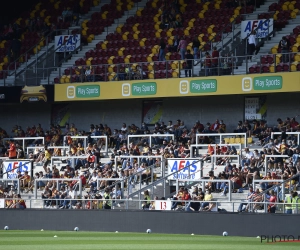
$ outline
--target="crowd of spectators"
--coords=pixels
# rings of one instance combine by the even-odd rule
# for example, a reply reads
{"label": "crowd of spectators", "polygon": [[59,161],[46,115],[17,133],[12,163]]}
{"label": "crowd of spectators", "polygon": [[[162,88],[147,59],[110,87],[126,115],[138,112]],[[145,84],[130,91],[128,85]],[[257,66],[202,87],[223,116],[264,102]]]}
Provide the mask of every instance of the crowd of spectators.
{"label": "crowd of spectators", "polygon": [[[165,158],[188,158],[191,154],[189,146],[195,142],[196,133],[226,133],[226,126],[222,120],[216,120],[213,124],[207,123],[205,127],[198,120],[189,131],[183,121],[178,119],[175,124],[170,120],[166,126],[163,122],[156,123],[152,130],[144,122],[140,128],[133,124],[127,126],[124,122],[120,129],[111,130],[106,124],[95,125],[91,123],[89,131],[79,131],[73,123],[62,128],[52,125],[46,132],[40,125],[29,127],[25,131],[19,126],[14,126],[11,131],[14,137],[26,137],[45,136],[45,146],[40,141],[33,139],[28,145],[41,145],[27,156],[45,169],[31,177],[26,173],[18,173],[21,189],[26,193],[34,190],[35,179],[40,179],[36,183],[36,188],[48,192],[43,195],[46,207],[73,208],[87,208],[78,197],[78,182],[72,179],[81,179],[83,187],[88,191],[88,195],[80,198],[103,200],[104,194],[109,194],[104,197],[117,197],[111,194],[117,191],[121,194],[121,185],[116,185],[112,191],[114,179],[123,178],[125,187],[139,183],[148,184],[156,178],[155,167],[160,165],[161,155]],[[254,179],[259,184],[259,188],[251,196],[251,202],[257,202],[257,206],[241,205],[239,211],[253,211],[263,207],[261,198],[274,202],[283,202],[285,198],[282,193],[295,192],[300,182],[300,167],[299,154],[300,146],[293,135],[287,135],[286,131],[299,131],[299,126],[295,118],[288,118],[284,121],[277,119],[278,125],[274,127],[268,127],[265,121],[239,122],[234,132],[246,132],[248,136],[258,137],[259,143],[255,149],[245,148],[239,151],[234,146],[224,145],[213,147],[208,146],[207,154],[200,154],[198,159],[209,164],[212,154],[229,155],[240,155],[242,161],[238,162],[229,157],[216,157],[216,164],[224,166],[224,170],[216,175],[212,170],[209,174],[207,183],[202,192],[217,193],[226,196],[229,191],[227,179],[231,181],[231,192],[240,194],[249,188],[249,191],[258,187],[252,185]],[[17,139],[0,146],[2,155],[14,159],[20,159],[25,158],[25,154]],[[69,147],[66,153],[65,166],[59,169],[50,163],[51,156],[61,156],[63,150],[54,146],[63,144]],[[92,139],[91,136],[104,135],[108,136],[108,145],[112,152],[109,160],[106,164],[101,163],[101,150],[105,143],[103,139]],[[190,201],[195,200],[194,205],[186,206],[186,210],[195,209],[197,201],[206,201],[205,196],[201,198],[191,196]],[[86,135],[88,139],[86,148],[80,139],[71,139],[72,135]],[[200,138],[200,143],[213,143],[214,138],[207,136]],[[212,211],[214,203],[200,205],[202,210]],[[141,135],[141,137],[127,144],[127,135]],[[161,136],[153,137],[151,148],[149,138],[144,134],[161,134]],[[282,132],[274,139],[270,138],[270,131],[278,131]],[[113,204],[97,201],[97,205],[107,208]],[[61,178],[58,185],[53,181],[42,181],[42,179]],[[2,139],[9,135],[1,127],[0,134]],[[289,179],[282,189],[278,182]],[[266,196],[257,195],[265,190],[269,191]],[[267,166],[263,165],[268,154],[273,156],[267,158]],[[73,162],[68,156],[78,156]],[[70,198],[74,199],[78,198],[78,202],[71,202]],[[269,209],[269,212],[275,210],[277,205],[273,204],[275,208]],[[49,145],[54,145],[53,149],[48,149]],[[144,156],[139,160],[134,156]],[[263,180],[275,180],[271,182],[263,182]],[[167,136],[174,135],[174,140]],[[91,202],[89,208],[95,207]],[[97,178],[103,179],[97,183]],[[218,180],[212,183],[208,180]],[[283,157],[277,158],[276,154]]]}

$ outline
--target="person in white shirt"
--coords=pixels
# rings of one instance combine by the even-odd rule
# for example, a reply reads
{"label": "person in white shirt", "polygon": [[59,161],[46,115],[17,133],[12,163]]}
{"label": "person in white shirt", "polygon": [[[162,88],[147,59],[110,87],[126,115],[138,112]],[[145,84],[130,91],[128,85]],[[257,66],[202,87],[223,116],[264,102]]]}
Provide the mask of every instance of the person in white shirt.
{"label": "person in white shirt", "polygon": [[[254,31],[253,30],[248,38],[249,54],[249,55],[253,56],[252,59],[255,59],[255,55],[253,55],[254,54],[256,47],[256,32]],[[251,60],[251,57],[248,58]]]}
{"label": "person in white shirt", "polygon": [[244,155],[243,153],[243,158],[241,162],[242,167],[244,167],[244,164],[247,163],[248,163],[249,166],[251,161],[254,157],[253,151],[252,153],[249,149],[250,148],[246,148],[244,149],[245,153]]}

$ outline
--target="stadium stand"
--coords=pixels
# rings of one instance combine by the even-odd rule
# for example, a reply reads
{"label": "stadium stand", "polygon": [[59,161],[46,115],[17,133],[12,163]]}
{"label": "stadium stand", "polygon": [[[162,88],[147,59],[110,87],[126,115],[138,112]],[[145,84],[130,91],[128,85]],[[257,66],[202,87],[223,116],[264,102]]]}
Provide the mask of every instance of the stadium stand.
{"label": "stadium stand", "polygon": [[[99,4],[97,0],[93,1],[83,0],[77,1],[73,1],[57,1],[41,2],[35,5],[32,10],[25,12],[5,29],[1,37],[0,52],[0,75],[1,79],[6,76],[4,75],[5,70],[12,70],[19,66],[19,64],[29,60],[31,56],[39,52],[46,43],[46,40],[51,38],[46,36],[52,31],[66,29],[72,24],[75,13],[73,15],[73,11],[79,4],[80,14],[82,15],[87,14],[91,6],[95,6]],[[19,40],[19,50],[12,51],[14,40]],[[11,63],[17,59],[17,64]],[[11,52],[7,55],[8,51]],[[34,45],[38,44],[38,46]]]}
{"label": "stadium stand", "polygon": [[[98,79],[108,81],[118,78],[120,72],[125,72],[127,64],[131,64],[131,71],[137,72],[136,68],[139,64],[145,78],[162,78],[179,77],[181,69],[185,68],[185,63],[177,52],[166,51],[165,59],[170,60],[168,63],[158,62],[159,56],[159,44],[162,37],[168,46],[173,45],[175,36],[180,37],[184,36],[188,44],[187,49],[193,51],[192,44],[194,38],[198,37],[200,44],[200,50],[205,51],[211,49],[211,43],[220,41],[222,37],[220,31],[227,33],[231,31],[231,22],[240,23],[241,19],[241,14],[253,12],[254,6],[250,5],[245,9],[238,7],[231,6],[228,1],[220,1],[203,3],[200,1],[179,1],[179,4],[169,7],[165,7],[162,1],[155,0],[153,1],[148,1],[145,7],[136,11],[136,15],[128,18],[126,22],[118,25],[115,32],[107,35],[105,40],[98,43],[94,49],[90,49],[85,52],[85,56],[76,60],[75,64],[65,70],[65,74],[60,79],[56,76],[54,83],[70,81],[70,75],[72,82],[83,81],[79,76],[81,70],[93,66],[93,73]],[[165,24],[163,18],[163,7],[177,20],[172,24]],[[226,15],[220,15],[225,10]],[[88,23],[94,23],[93,18]]]}
{"label": "stadium stand", "polygon": [[[296,191],[299,185],[299,125],[297,120],[278,121],[278,125],[272,128],[263,122],[258,122],[252,125],[246,123],[242,126],[238,126],[235,132],[242,131],[246,132],[253,140],[249,147],[238,148],[233,145],[218,141],[217,137],[208,135],[214,130],[219,132],[223,125],[217,121],[203,130],[203,125],[197,122],[194,127],[189,130],[179,121],[174,125],[156,124],[156,128],[150,132],[144,124],[140,129],[133,124],[127,127],[125,123],[121,129],[111,133],[109,142],[111,150],[111,155],[107,159],[101,154],[102,140],[91,140],[91,134],[110,135],[110,130],[108,126],[92,125],[86,136],[88,143],[84,148],[84,140],[68,137],[62,142],[68,146],[67,150],[58,147],[53,149],[41,147],[37,147],[27,155],[18,143],[18,139],[7,144],[1,145],[1,152],[7,157],[22,159],[26,157],[34,162],[34,176],[28,177],[27,173],[18,172],[16,177],[20,180],[20,184],[16,181],[2,183],[0,195],[8,198],[6,208],[16,208],[16,200],[12,199],[19,187],[23,198],[27,207],[59,209],[99,209],[104,208],[105,204],[103,197],[113,198],[113,202],[107,208],[117,207],[126,208],[125,203],[115,199],[132,198],[131,208],[155,209],[150,207],[150,203],[140,203],[141,195],[147,195],[146,190],[152,190],[149,197],[157,196],[171,199],[175,195],[178,201],[173,199],[172,209],[189,211],[190,207],[197,207],[190,200],[200,201],[202,205],[200,210],[217,211],[216,207],[229,211],[236,211],[239,203],[239,210],[243,211],[266,212],[263,208],[262,199],[268,200],[272,197],[278,201],[283,201],[288,193]],[[171,189],[176,186],[169,177],[181,171],[177,169],[170,172],[170,165],[166,168],[162,166],[172,159],[191,160],[190,155],[191,150],[195,151],[197,161],[201,162],[203,174],[200,183],[196,180],[187,182],[188,176],[179,180],[178,185],[185,187],[190,194],[184,198],[182,189],[178,190],[177,194],[172,191],[166,193],[165,179],[169,184]],[[50,131],[45,131],[45,141],[50,145],[54,142],[59,144],[57,133],[72,135],[77,134],[77,130],[73,123],[62,131],[57,127],[51,127]],[[40,126],[28,128],[26,132],[16,125],[12,130],[15,136],[43,135],[43,130]],[[149,132],[161,134],[150,149],[148,138],[143,135],[144,130]],[[207,136],[201,137],[200,143],[194,147],[190,145],[195,142],[196,131],[206,132]],[[128,144],[126,137],[130,134],[141,134],[141,137]],[[174,134],[175,140],[165,139],[163,133]],[[28,192],[33,192],[37,199],[29,201]],[[277,205],[277,213],[284,212],[284,205]],[[3,140],[9,135],[1,128],[1,136]],[[244,201],[245,197],[244,193],[249,187],[248,201]],[[285,184],[284,191],[281,184],[281,180],[288,180]],[[47,157],[53,157],[53,166]],[[40,143],[31,141],[27,146]],[[228,134],[228,138],[235,138],[234,134]],[[59,157],[64,155],[64,159],[54,160]],[[47,139],[48,133],[54,137]],[[206,195],[202,192],[206,190],[210,191]],[[16,157],[11,153],[14,148]],[[270,191],[263,196],[265,190]]]}

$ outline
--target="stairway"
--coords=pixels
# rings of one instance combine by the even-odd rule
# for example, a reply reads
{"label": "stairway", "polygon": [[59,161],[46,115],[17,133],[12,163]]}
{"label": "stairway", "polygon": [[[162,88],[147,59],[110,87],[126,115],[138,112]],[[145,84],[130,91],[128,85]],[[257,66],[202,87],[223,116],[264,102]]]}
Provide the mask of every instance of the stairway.
{"label": "stairway", "polygon": [[[285,36],[289,35],[293,33],[293,29],[298,25],[300,25],[300,15],[298,15],[295,19],[291,19],[289,20],[289,24],[285,26],[286,27],[279,31],[276,31],[273,37],[272,37],[267,41],[265,41],[264,45],[261,47],[259,52],[256,56],[251,62],[249,59],[247,63],[245,59],[244,57],[242,63],[237,69],[234,70],[234,74],[246,74],[250,67],[254,65],[260,64],[260,56],[271,54],[271,49],[276,45],[278,45],[283,36]],[[259,15],[257,14],[268,12],[268,6],[274,2],[278,2],[271,0],[267,0],[264,5],[255,12],[247,17],[247,21],[255,18],[257,17],[253,15]]]}
{"label": "stairway", "polygon": [[[71,67],[75,65],[75,61],[80,58],[84,58],[87,51],[91,49],[95,49],[97,44],[98,43],[105,40],[107,35],[111,33],[115,32],[119,24],[124,24],[129,17],[132,16],[136,15],[136,13],[137,9],[145,7],[148,0],[142,0],[141,2],[137,2],[131,10],[127,11],[124,12],[124,15],[120,18],[115,20],[114,24],[106,28],[106,29],[102,34],[95,36],[95,39],[90,43],[89,44],[82,47],[82,50],[72,56],[68,61],[63,63],[60,68],[60,71],[59,70],[55,70],[50,73],[49,79],[49,83],[53,85],[54,78],[58,76],[60,74],[59,73],[63,74],[64,70]],[[41,84],[48,84],[48,77],[47,79],[43,79],[41,80]]]}
{"label": "stairway", "polygon": [[[42,78],[45,70],[39,69],[41,73],[38,77],[36,71],[36,64],[45,59],[49,55],[54,53],[55,44],[53,40],[46,45],[47,46],[42,47],[38,53],[34,55],[25,63],[21,64],[19,68],[15,72],[11,71],[9,76],[5,79],[0,79],[0,86],[23,85],[28,84],[31,80],[32,84],[31,85],[38,85],[39,83],[36,78]],[[101,7],[105,5],[110,3],[110,0],[102,0],[98,6],[92,7],[90,11],[86,14],[82,16],[79,23],[86,19],[89,19],[93,13],[101,11]],[[80,29],[80,26],[75,26],[70,26],[70,27],[61,33],[65,35],[71,34],[72,30]],[[28,81],[26,79],[30,79],[32,75],[32,79]],[[46,65],[47,68],[52,66]],[[25,72],[26,69],[29,72]],[[38,68],[41,66],[37,66]],[[48,83],[43,84],[49,84]]]}

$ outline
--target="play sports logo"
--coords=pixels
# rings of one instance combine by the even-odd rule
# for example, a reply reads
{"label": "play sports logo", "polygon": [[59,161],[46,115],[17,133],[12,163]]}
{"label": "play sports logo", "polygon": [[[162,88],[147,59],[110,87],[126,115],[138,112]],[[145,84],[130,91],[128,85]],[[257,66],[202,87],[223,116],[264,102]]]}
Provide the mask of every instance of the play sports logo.
{"label": "play sports logo", "polygon": [[253,83],[252,78],[248,77],[246,77],[242,79],[242,90],[246,92],[251,91],[252,89]]}

